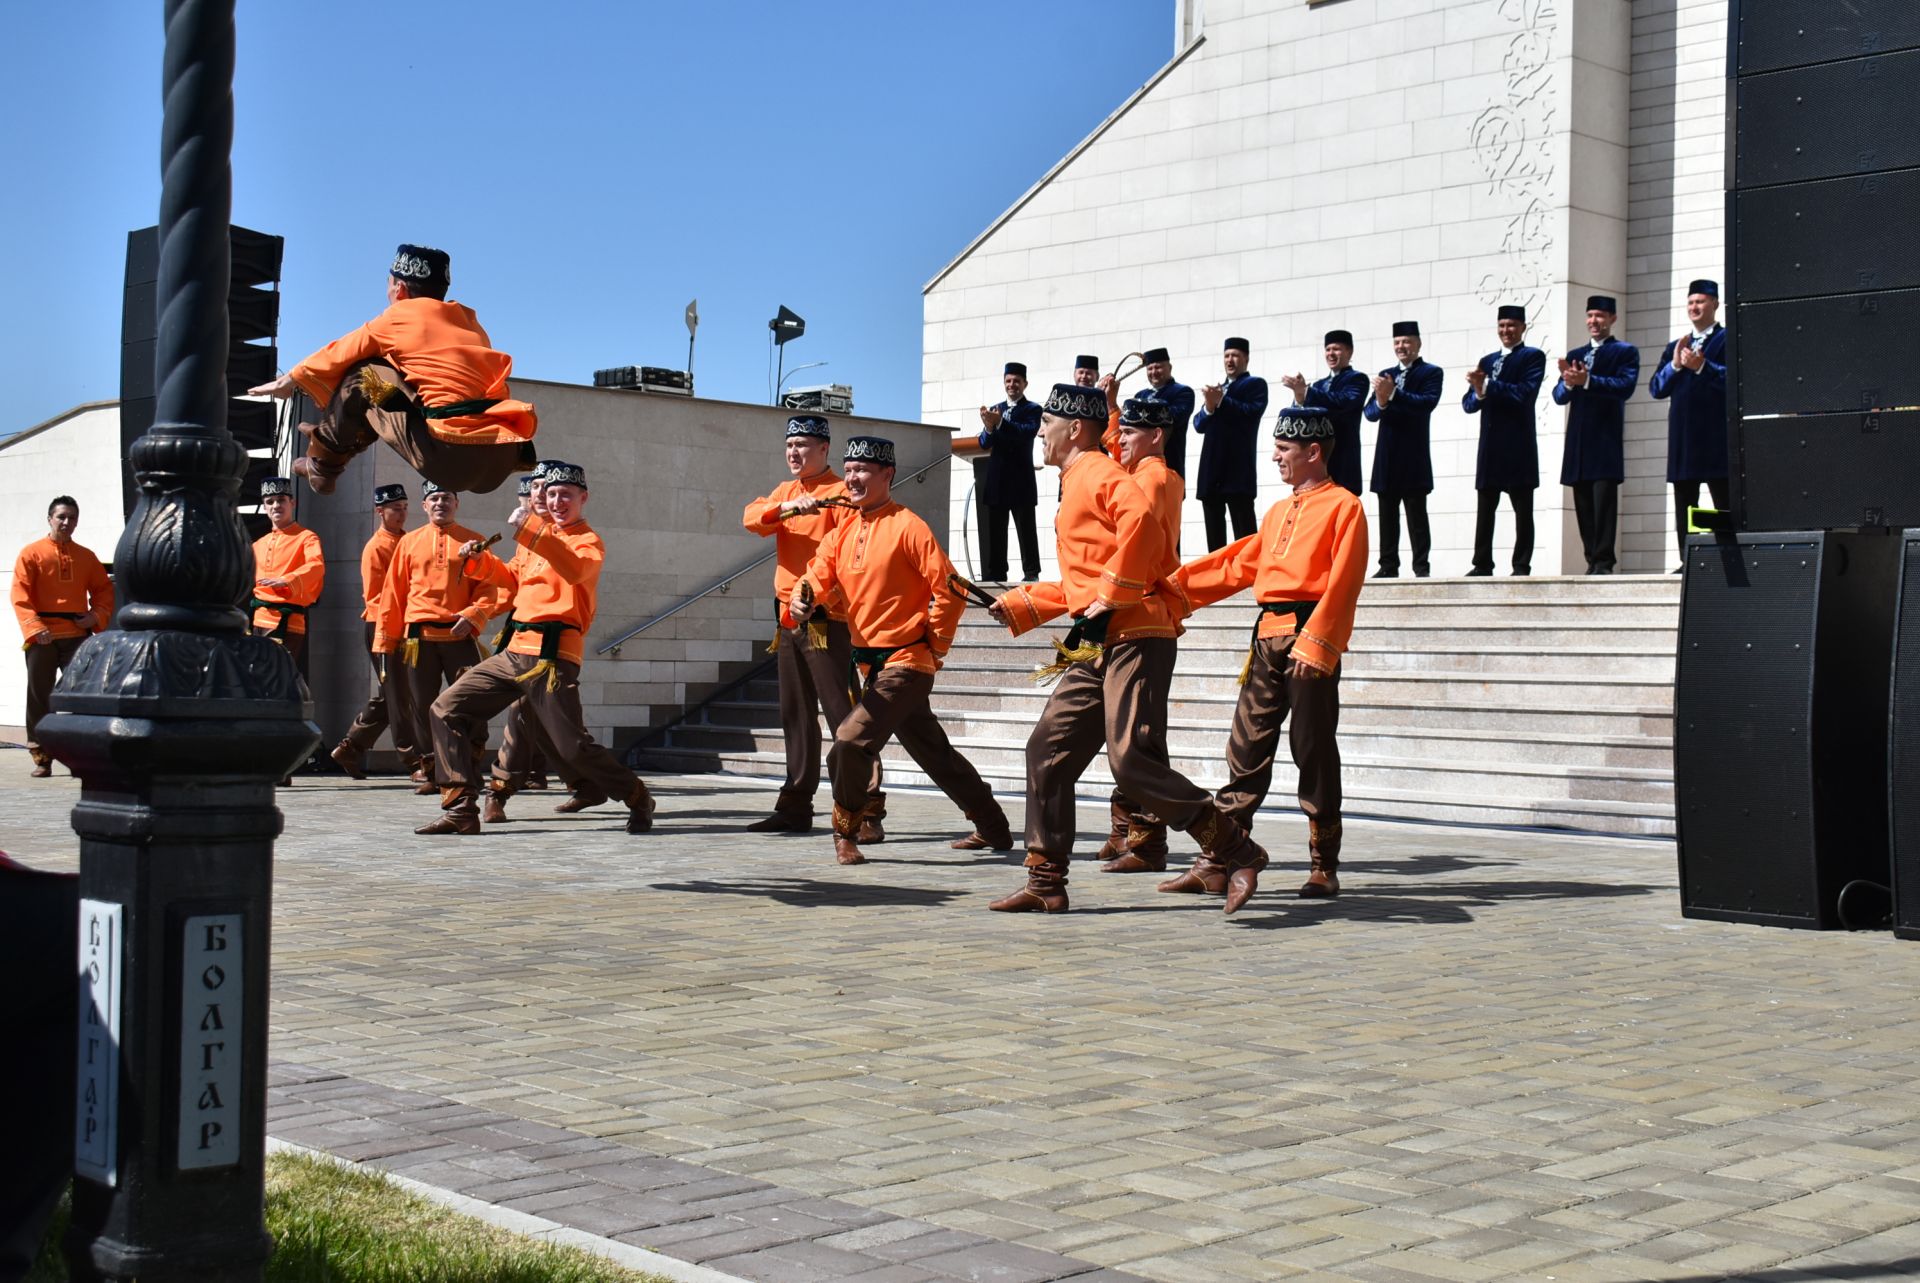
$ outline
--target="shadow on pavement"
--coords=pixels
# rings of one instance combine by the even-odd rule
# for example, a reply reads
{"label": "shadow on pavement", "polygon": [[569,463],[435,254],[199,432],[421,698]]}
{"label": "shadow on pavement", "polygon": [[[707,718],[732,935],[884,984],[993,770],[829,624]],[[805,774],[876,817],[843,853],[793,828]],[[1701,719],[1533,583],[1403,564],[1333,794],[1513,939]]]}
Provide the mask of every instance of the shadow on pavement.
{"label": "shadow on pavement", "polygon": [[720,882],[701,880],[650,884],[653,890],[694,894],[718,894],[757,897],[796,907],[828,907],[846,905],[893,905],[936,906],[958,898],[962,893],[899,887],[880,884],[859,884],[798,878]]}

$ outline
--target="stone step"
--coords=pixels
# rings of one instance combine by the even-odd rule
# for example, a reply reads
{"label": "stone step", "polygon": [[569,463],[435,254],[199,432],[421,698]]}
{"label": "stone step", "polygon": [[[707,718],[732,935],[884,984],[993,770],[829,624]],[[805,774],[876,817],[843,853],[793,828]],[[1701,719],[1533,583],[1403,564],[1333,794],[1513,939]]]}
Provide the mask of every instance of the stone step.
{"label": "stone step", "polygon": [[[1356,636],[1378,627],[1417,625],[1466,629],[1538,626],[1586,626],[1611,629],[1678,629],[1678,603],[1654,603],[1607,599],[1542,605],[1534,602],[1445,602],[1363,603],[1355,613]],[[1182,622],[1188,634],[1217,632],[1248,636],[1256,613],[1250,604],[1231,602],[1201,609]],[[1011,637],[982,610],[968,610],[957,631],[956,644],[969,648],[1023,643]],[[1041,632],[1064,632],[1067,624],[1063,616],[1042,627]]]}
{"label": "stone step", "polygon": [[[1593,767],[1617,766],[1671,772],[1671,739],[1646,735],[1610,736],[1536,733],[1521,739],[1503,731],[1478,732],[1449,728],[1353,725],[1344,718],[1339,740],[1343,756],[1382,760],[1443,758],[1476,762],[1532,762]],[[676,728],[671,741],[675,747],[710,751],[751,749],[764,752],[779,752],[783,736],[776,722],[752,726],[717,724],[691,725]],[[950,737],[1020,743],[1032,725],[1032,719],[1017,713],[983,711],[963,716],[946,709],[940,718]],[[1166,738],[1171,753],[1202,759],[1223,759],[1228,728],[1225,722],[1170,717]]]}
{"label": "stone step", "polygon": [[[1541,701],[1569,705],[1671,708],[1672,681],[1640,676],[1616,677],[1609,674],[1547,673],[1527,674],[1370,671],[1343,675],[1341,679],[1342,700],[1364,701],[1415,696],[1422,702],[1503,701],[1524,705]],[[950,665],[941,671],[934,702],[940,704],[940,690],[987,689],[1007,690],[1030,685],[1035,664]],[[1238,696],[1237,670],[1211,673],[1177,669],[1169,690],[1173,698],[1219,695]]]}
{"label": "stone step", "polygon": [[[1604,797],[1541,797],[1510,792],[1484,798],[1466,798],[1451,790],[1435,791],[1352,782],[1344,790],[1344,813],[1349,816],[1411,819],[1433,822],[1498,826],[1562,828],[1595,833],[1664,837],[1674,834],[1672,801],[1623,802]],[[757,778],[780,778],[784,765],[778,754],[666,755],[656,769],[689,771],[716,770]],[[1007,769],[996,762],[975,760],[976,767],[1008,807],[1024,790],[1024,771]],[[889,786],[927,786],[931,783],[908,758],[890,749],[886,760]],[[1292,781],[1277,776],[1262,813],[1297,814]],[[1092,804],[1104,804],[1112,785],[1105,772],[1090,770],[1075,790],[1078,797]],[[1197,773],[1192,778],[1203,787],[1218,786],[1219,779]]]}

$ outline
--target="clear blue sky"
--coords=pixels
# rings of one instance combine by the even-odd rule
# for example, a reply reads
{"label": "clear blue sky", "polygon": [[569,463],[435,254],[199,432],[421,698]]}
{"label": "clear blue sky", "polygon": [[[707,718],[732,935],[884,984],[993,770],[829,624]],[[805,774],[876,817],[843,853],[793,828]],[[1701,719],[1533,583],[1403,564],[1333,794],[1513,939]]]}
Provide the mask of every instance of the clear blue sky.
{"label": "clear blue sky", "polygon": [[[1173,0],[972,0],[968,3],[584,2],[242,0],[238,17],[234,222],[287,237],[281,324],[282,366],[377,313],[393,245],[416,240],[451,252],[454,286],[526,376],[587,383],[595,367],[685,364],[684,303],[697,295],[702,319],[695,374],[702,396],[766,401],[769,317],[784,303],[808,321],[787,362],[830,361],[795,381],[853,384],[859,413],[918,419],[922,284],[1172,55]],[[0,157],[9,180],[0,233],[0,435],[29,426],[81,401],[117,397],[125,232],[157,222],[162,12],[158,0],[64,0],[8,5],[0,29]]]}

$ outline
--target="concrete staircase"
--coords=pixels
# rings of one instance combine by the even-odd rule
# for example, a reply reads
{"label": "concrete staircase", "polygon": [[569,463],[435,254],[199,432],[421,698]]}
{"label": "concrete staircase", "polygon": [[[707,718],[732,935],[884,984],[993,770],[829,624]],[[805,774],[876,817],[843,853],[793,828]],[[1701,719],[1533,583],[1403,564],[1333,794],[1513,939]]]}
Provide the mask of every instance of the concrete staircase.
{"label": "concrete staircase", "polygon": [[[1672,692],[1680,580],[1671,576],[1406,580],[1368,583],[1341,681],[1343,774],[1348,815],[1650,835],[1673,834]],[[973,609],[935,689],[934,704],[954,741],[1003,795],[1024,788],[1023,744],[1048,695],[1027,679],[1061,626],[1015,641]],[[1188,621],[1170,703],[1169,744],[1176,766],[1204,787],[1217,785],[1253,613],[1243,598],[1201,611]],[[723,771],[779,778],[783,762],[771,675],[710,703],[639,755],[654,770]],[[1269,807],[1293,807],[1294,774],[1283,743]],[[888,748],[889,780],[925,783],[903,752]],[[1101,759],[1082,782],[1082,795],[1103,801],[1111,780]]]}

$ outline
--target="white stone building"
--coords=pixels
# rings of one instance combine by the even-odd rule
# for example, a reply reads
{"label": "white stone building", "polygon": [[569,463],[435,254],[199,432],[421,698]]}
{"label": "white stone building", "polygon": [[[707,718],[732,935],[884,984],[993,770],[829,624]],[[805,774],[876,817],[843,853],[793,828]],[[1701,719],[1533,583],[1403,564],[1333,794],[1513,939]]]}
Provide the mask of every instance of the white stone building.
{"label": "white stone building", "polygon": [[[1432,421],[1434,573],[1462,574],[1471,560],[1477,420],[1460,410],[1465,370],[1494,347],[1494,307],[1520,302],[1533,320],[1528,341],[1549,352],[1549,379],[1540,396],[1537,574],[1584,568],[1567,493],[1559,484],[1563,412],[1551,403],[1552,359],[1583,338],[1584,299],[1596,292],[1620,298],[1619,335],[1642,348],[1641,386],[1630,406],[1620,539],[1622,571],[1663,571],[1675,564],[1665,463],[1665,408],[1645,393],[1662,345],[1684,327],[1683,293],[1690,278],[1722,275],[1726,0],[1176,0],[1174,58],[925,286],[922,418],[976,431],[978,406],[998,400],[1002,362],[1025,360],[1037,392],[1068,376],[1076,352],[1097,352],[1109,369],[1124,352],[1165,345],[1180,380],[1196,387],[1219,379],[1222,339],[1244,334],[1278,405],[1290,400],[1280,375],[1324,373],[1319,339],[1331,327],[1355,332],[1357,366],[1372,373],[1391,364],[1390,323],[1415,318],[1425,331],[1425,356],[1447,372],[1442,404]],[[966,486],[955,485],[951,526],[957,562],[976,544]],[[1189,500],[1187,548],[1203,547],[1199,504]],[[1262,453],[1262,511],[1281,489]],[[1042,482],[1041,523],[1049,521],[1054,487]],[[1511,518],[1503,512],[1496,547],[1511,547]],[[1362,449],[1371,468],[1374,428],[1365,425]]]}

